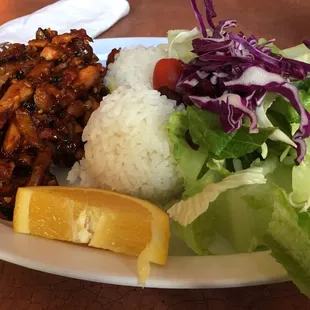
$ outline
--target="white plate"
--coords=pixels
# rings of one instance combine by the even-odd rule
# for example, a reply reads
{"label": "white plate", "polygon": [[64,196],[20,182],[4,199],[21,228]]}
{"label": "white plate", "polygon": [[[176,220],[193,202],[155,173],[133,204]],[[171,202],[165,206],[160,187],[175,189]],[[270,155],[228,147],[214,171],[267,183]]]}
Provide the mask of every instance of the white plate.
{"label": "white plate", "polygon": [[[136,267],[136,260],[130,257],[114,254],[110,252],[25,235],[15,234],[9,224],[0,224],[0,234],[1,238],[0,249],[0,259],[16,264],[45,272],[81,279],[99,282],[126,285],[137,286]],[[285,270],[266,252],[259,253],[202,257],[192,256],[173,256],[169,257],[167,265],[163,267],[152,265],[151,274],[147,282],[147,287],[168,288],[211,288],[243,286],[285,281],[287,277]],[[131,46],[140,44],[146,46],[155,45],[165,42],[165,38],[120,38],[96,40],[94,44],[94,51],[103,62],[112,48]],[[64,171],[57,171],[57,176],[63,178]]]}

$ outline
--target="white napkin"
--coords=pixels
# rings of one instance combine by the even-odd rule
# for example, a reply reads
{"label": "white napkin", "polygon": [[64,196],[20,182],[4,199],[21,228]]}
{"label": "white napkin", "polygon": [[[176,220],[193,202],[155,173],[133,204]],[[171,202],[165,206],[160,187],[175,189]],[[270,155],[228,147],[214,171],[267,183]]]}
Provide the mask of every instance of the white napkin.
{"label": "white napkin", "polygon": [[109,28],[120,19],[129,13],[129,4],[127,0],[60,0],[55,3],[47,6],[33,13],[13,20],[6,23],[0,27],[0,43],[5,42],[11,42],[26,43],[30,40],[35,38],[35,33],[38,28],[50,28],[56,30],[60,33],[68,32],[72,29],[77,29],[84,28],[90,37],[95,37]]}

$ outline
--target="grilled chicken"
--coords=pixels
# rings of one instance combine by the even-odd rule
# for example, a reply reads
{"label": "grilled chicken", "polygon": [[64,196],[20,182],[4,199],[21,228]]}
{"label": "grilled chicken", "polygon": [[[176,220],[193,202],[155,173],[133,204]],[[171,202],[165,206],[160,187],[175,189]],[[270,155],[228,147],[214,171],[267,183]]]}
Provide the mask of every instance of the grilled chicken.
{"label": "grilled chicken", "polygon": [[15,118],[12,118],[12,119],[5,134],[5,137],[3,143],[3,150],[6,154],[10,154],[14,152],[18,148],[20,144],[21,136],[19,129],[17,127]]}
{"label": "grilled chicken", "polygon": [[31,97],[33,93],[33,89],[30,87],[26,85],[24,81],[18,81],[10,86],[0,101],[0,129],[2,128],[7,121],[13,114],[15,110],[19,107],[21,103],[27,100]]}
{"label": "grilled chicken", "polygon": [[0,218],[12,219],[15,196],[19,186],[57,185],[57,181],[50,171],[51,164],[71,167],[76,160],[80,160],[84,153],[83,143],[81,139],[83,129],[87,122],[92,112],[96,110],[103,96],[107,94],[107,90],[102,82],[107,69],[100,64],[89,43],[91,39],[83,29],[73,30],[69,33],[59,35],[55,30],[39,28],[34,39],[28,42],[28,45],[18,44],[3,45],[0,49],[0,139],[1,143],[0,156]]}

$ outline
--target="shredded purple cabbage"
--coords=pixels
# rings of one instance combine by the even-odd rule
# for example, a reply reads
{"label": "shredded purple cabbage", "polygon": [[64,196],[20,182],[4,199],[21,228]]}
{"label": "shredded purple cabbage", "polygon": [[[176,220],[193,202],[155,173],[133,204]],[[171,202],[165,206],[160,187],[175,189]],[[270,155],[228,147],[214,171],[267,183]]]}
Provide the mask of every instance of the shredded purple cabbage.
{"label": "shredded purple cabbage", "polygon": [[[202,37],[192,41],[193,52],[198,56],[188,64],[184,64],[185,70],[177,86],[177,91],[184,96],[186,104],[194,104],[201,108],[220,115],[220,120],[224,131],[228,133],[239,129],[245,116],[250,119],[250,133],[258,132],[255,109],[261,102],[267,91],[279,94],[287,99],[298,113],[301,119],[299,130],[294,135],[292,139],[297,145],[297,153],[296,164],[300,164],[306,153],[306,144],[304,139],[310,136],[310,115],[301,104],[296,87],[290,84],[289,80],[300,80],[306,78],[310,70],[310,64],[286,58],[279,55],[273,55],[268,45],[275,40],[270,40],[260,44],[256,38],[252,35],[247,38],[243,33],[234,34],[229,30],[237,25],[236,20],[223,20],[214,26],[213,19],[216,15],[212,0],[204,0],[207,22],[212,31],[212,35],[208,36],[203,17],[197,6],[196,0],[191,0],[192,7],[200,26]],[[310,49],[310,39],[303,42]]]}

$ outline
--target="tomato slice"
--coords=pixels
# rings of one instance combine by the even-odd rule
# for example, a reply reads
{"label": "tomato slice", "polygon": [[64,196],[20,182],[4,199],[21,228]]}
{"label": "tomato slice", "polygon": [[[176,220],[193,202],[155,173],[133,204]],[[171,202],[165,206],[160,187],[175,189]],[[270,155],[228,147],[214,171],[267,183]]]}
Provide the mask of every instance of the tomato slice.
{"label": "tomato slice", "polygon": [[175,90],[176,86],[176,85],[184,70],[182,63],[178,60],[174,58],[163,58],[165,59],[161,59],[156,63],[153,74],[153,85],[154,89],[158,90],[162,87],[167,86],[170,90]]}

